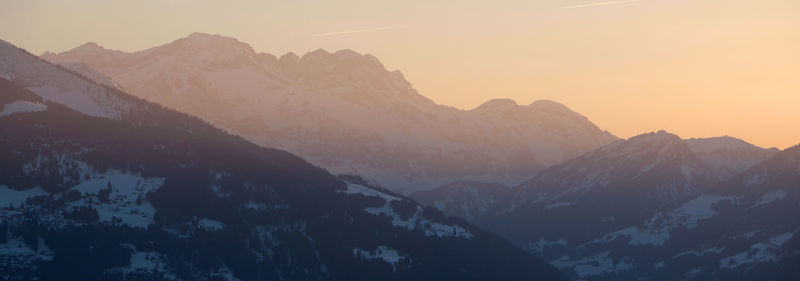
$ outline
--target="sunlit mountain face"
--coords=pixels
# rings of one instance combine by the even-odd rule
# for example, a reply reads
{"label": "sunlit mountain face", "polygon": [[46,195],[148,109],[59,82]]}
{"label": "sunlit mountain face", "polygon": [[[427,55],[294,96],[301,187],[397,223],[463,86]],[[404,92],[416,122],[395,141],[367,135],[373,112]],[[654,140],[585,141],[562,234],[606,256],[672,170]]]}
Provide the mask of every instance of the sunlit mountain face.
{"label": "sunlit mountain face", "polygon": [[401,192],[429,189],[451,181],[469,179],[496,182],[512,185],[521,182],[545,167],[565,161],[616,139],[613,135],[600,129],[583,116],[558,103],[544,100],[523,106],[506,99],[493,99],[472,110],[461,110],[437,104],[418,93],[399,71],[388,71],[375,57],[346,50],[330,53],[324,50],[310,52],[300,57],[292,53],[279,57],[254,51],[249,45],[228,37],[197,33],[164,45],[132,53],[109,50],[91,42],[59,54],[45,53],[43,59],[69,67],[74,64],[87,65],[113,80],[112,84],[140,97],[202,118],[219,127],[242,136],[258,145],[286,149],[336,173],[359,174],[371,181]]}
{"label": "sunlit mountain face", "polygon": [[191,1],[0,1],[0,281],[57,280],[128,280],[473,281],[671,281],[800,281],[800,94],[800,2],[793,0],[691,0],[459,1]]}

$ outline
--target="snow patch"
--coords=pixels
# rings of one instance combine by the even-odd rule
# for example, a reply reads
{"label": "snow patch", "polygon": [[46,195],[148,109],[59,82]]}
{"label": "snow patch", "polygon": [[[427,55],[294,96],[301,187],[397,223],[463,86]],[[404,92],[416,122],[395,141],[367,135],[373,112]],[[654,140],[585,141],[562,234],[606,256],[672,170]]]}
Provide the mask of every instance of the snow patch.
{"label": "snow patch", "polygon": [[713,209],[713,205],[719,202],[733,200],[733,197],[714,195],[704,195],[687,202],[679,207],[667,212],[657,214],[645,222],[645,226],[632,226],[606,235],[602,238],[594,240],[590,243],[608,242],[613,241],[622,236],[630,237],[629,245],[654,245],[659,246],[664,244],[671,237],[670,230],[682,227],[689,229],[697,227],[699,221],[714,217],[718,213]]}
{"label": "snow patch", "polygon": [[28,198],[44,195],[48,195],[48,193],[39,187],[23,190],[19,191],[10,189],[6,186],[0,185],[0,208],[4,208],[9,206],[13,204],[14,207],[18,207],[22,204],[26,202]]}
{"label": "snow patch", "polygon": [[[76,185],[74,189],[90,196],[79,201],[71,202],[69,207],[77,207],[90,205],[86,200],[93,200],[92,204],[97,211],[101,222],[115,224],[126,224],[132,227],[146,228],[154,222],[153,217],[156,211],[150,202],[145,200],[147,194],[160,188],[164,183],[165,178],[144,178],[140,176],[111,170],[94,178]],[[98,196],[101,190],[108,189],[110,183],[111,189],[107,200],[102,200]]]}
{"label": "snow patch", "polygon": [[0,112],[0,117],[7,116],[15,113],[34,112],[39,112],[47,110],[47,105],[39,103],[35,103],[27,101],[15,101],[9,104],[5,104]]}
{"label": "snow patch", "polygon": [[783,250],[782,245],[794,237],[794,236],[800,229],[799,227],[793,231],[768,239],[753,245],[748,250],[726,258],[719,262],[720,267],[725,268],[736,268],[743,265],[778,261]]}
{"label": "snow patch", "polygon": [[391,249],[386,246],[378,246],[376,250],[373,251],[369,251],[358,248],[353,248],[353,255],[358,258],[366,260],[381,260],[392,265],[393,271],[396,271],[396,266],[400,261],[408,259],[408,257],[400,255],[396,250]]}
{"label": "snow patch", "polygon": [[561,207],[565,207],[570,206],[575,204],[571,202],[559,202],[557,203],[552,203],[545,206],[545,210],[550,210]]}
{"label": "snow patch", "polygon": [[368,207],[364,209],[365,212],[379,216],[384,215],[389,217],[393,226],[405,228],[411,231],[421,228],[426,236],[432,236],[443,237],[447,236],[458,237],[468,239],[472,237],[472,233],[460,226],[444,224],[430,221],[422,216],[423,208],[417,205],[414,213],[409,219],[404,219],[398,214],[394,210],[391,205],[391,201],[399,201],[403,199],[376,190],[371,188],[356,184],[348,183],[348,188],[343,192],[349,194],[360,194],[373,197],[381,197],[386,202],[380,207]]}
{"label": "snow patch", "polygon": [[526,247],[525,246],[526,250],[531,251],[540,252],[545,248],[552,246],[559,246],[559,245],[563,246],[567,244],[567,242],[565,239],[561,238],[550,241],[547,240],[542,237],[537,241],[534,243],[528,243]]}
{"label": "snow patch", "polygon": [[772,203],[785,198],[787,196],[787,192],[783,190],[775,190],[767,193],[757,200],[757,202],[752,206],[747,209],[749,209],[768,204]]}
{"label": "snow patch", "polygon": [[175,274],[174,269],[169,266],[164,255],[158,252],[148,251],[147,252],[141,251],[134,251],[130,257],[129,265],[125,267],[115,268],[108,271],[113,272],[120,272],[126,274],[134,273],[145,274],[161,273],[166,280],[179,280]]}
{"label": "snow patch", "polygon": [[240,204],[243,208],[255,211],[263,211],[268,209],[268,204],[250,201],[247,202]]}
{"label": "snow patch", "polygon": [[577,275],[581,277],[598,276],[609,273],[629,270],[633,268],[633,259],[628,257],[624,257],[615,264],[613,259],[608,251],[578,260],[571,260],[568,256],[564,256],[550,263],[560,269],[571,269],[575,271]]}
{"label": "snow patch", "polygon": [[223,222],[205,218],[198,220],[198,227],[204,229],[209,232],[215,232],[224,230],[226,226]]}
{"label": "snow patch", "polygon": [[718,254],[722,253],[725,249],[725,247],[714,247],[716,248],[711,248],[705,249],[699,252],[695,250],[687,251],[678,254],[672,257],[672,259],[675,259],[680,257],[689,255],[698,256],[704,256],[714,254]]}
{"label": "snow patch", "polygon": [[95,102],[91,100],[89,96],[79,89],[64,91],[51,85],[46,85],[39,87],[29,87],[27,89],[47,100],[53,101],[57,103],[63,104],[84,114],[96,117],[101,117],[113,119],[102,107]]}

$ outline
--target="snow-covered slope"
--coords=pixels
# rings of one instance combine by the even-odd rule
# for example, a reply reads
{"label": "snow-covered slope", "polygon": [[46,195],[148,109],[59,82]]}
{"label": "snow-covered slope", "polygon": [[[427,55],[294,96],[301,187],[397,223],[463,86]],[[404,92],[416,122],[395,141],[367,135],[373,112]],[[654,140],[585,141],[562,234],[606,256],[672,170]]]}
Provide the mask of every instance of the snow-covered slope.
{"label": "snow-covered slope", "polygon": [[97,71],[92,68],[84,63],[78,62],[68,62],[66,63],[59,64],[60,66],[78,73],[98,84],[118,89],[120,88],[112,79],[104,74]]}
{"label": "snow-covered slope", "polygon": [[10,115],[16,113],[30,112],[34,112],[43,111],[47,109],[47,105],[42,103],[38,103],[27,101],[23,101],[19,100],[21,101],[16,101],[3,105],[0,111],[0,117]]}
{"label": "snow-covered slope", "polygon": [[[514,188],[508,200],[493,207],[494,213],[473,219],[475,223],[510,239],[533,254],[551,261],[553,265],[572,273],[575,278],[591,280],[636,280],[650,270],[647,263],[668,262],[659,253],[681,254],[674,250],[693,251],[701,256],[717,256],[722,253],[727,244],[738,245],[736,241],[713,244],[695,244],[694,239],[704,238],[705,227],[718,227],[716,232],[738,230],[741,222],[734,220],[707,224],[731,209],[722,206],[739,206],[743,209],[754,208],[782,200],[788,193],[785,188],[759,191],[751,195],[735,194],[749,188],[734,188],[730,181],[758,184],[775,179],[775,174],[758,171],[776,155],[775,149],[762,149],[730,137],[684,140],[663,130],[614,142],[569,161],[546,169],[530,180]],[[770,235],[781,235],[800,227],[790,220],[772,219],[784,225]],[[685,272],[697,269],[678,263],[667,263],[670,269],[658,274]],[[677,280],[693,276],[672,276],[663,280]],[[764,225],[756,223],[746,231],[753,231]],[[778,209],[767,212],[773,216],[782,214]],[[754,175],[739,179],[741,173]],[[774,165],[783,168],[786,164]]]}
{"label": "snow-covered slope", "polygon": [[58,63],[82,62],[109,76],[124,89],[135,95],[197,116],[260,145],[288,150],[336,173],[359,174],[372,181],[396,190],[409,191],[432,188],[455,180],[468,179],[498,182],[511,185],[521,182],[543,168],[575,157],[585,152],[615,140],[614,136],[600,129],[582,116],[555,102],[541,101],[525,106],[509,100],[493,100],[473,110],[460,110],[436,104],[418,93],[399,71],[388,71],[375,57],[345,50],[330,53],[321,49],[300,56],[290,53],[280,57],[256,52],[247,44],[222,36],[196,33],[170,43],[133,53],[110,50],[89,43],[59,54],[45,53],[41,58]]}
{"label": "snow-covered slope", "polygon": [[[558,260],[576,261],[612,250],[614,263],[624,260],[632,266],[623,271],[615,271],[585,278],[595,280],[633,280],[640,276],[647,276],[654,280],[794,280],[800,277],[800,219],[796,214],[800,213],[800,147],[796,146],[785,150],[695,197],[687,198],[657,212],[641,222],[619,228],[587,243],[580,245]],[[587,277],[581,274],[581,268],[570,265],[561,268],[574,271],[578,276]]]}
{"label": "snow-covered slope", "polygon": [[[466,280],[568,280],[561,273],[496,236],[456,218],[445,217],[437,209],[427,208],[402,195],[343,176],[338,178],[288,152],[260,147],[186,115],[132,97],[116,89],[103,87],[69,71],[39,60],[13,64],[34,57],[21,51],[10,55],[0,48],[0,67],[11,79],[0,78],[0,106],[25,109],[0,117],[0,222],[0,279],[5,280]],[[107,89],[106,98],[128,102],[130,111],[116,111],[102,103],[93,103],[109,115],[97,117],[79,107],[65,106],[14,82],[36,81],[35,76],[64,78],[40,81],[57,89],[65,85],[87,85],[68,96],[91,98],[96,88]],[[26,103],[46,105],[46,110],[32,110]]]}
{"label": "snow-covered slope", "polygon": [[58,67],[43,61],[37,57],[4,41],[0,40],[0,77],[14,82],[37,94],[46,100],[56,102],[91,116],[119,119],[131,110],[132,102],[115,94],[109,89],[79,78],[77,74],[65,71]]}

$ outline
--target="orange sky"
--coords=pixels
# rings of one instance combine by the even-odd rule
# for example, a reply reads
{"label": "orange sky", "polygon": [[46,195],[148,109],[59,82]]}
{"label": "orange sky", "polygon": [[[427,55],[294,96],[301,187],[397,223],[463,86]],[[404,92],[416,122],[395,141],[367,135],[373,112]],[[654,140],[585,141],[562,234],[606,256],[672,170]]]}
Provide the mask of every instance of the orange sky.
{"label": "orange sky", "polygon": [[524,105],[540,98],[560,101],[621,138],[664,128],[685,138],[731,135],[761,146],[783,148],[800,142],[800,0],[614,0],[468,1],[422,0],[396,1],[237,1],[236,5],[221,1],[144,1],[68,0],[38,1],[3,0],[0,4],[0,38],[36,53],[66,50],[91,40],[109,48],[134,51],[171,41],[197,31],[227,35],[251,44],[257,50],[280,55],[288,51],[300,53],[320,48],[335,50],[347,48],[376,55],[389,69],[400,69],[422,94],[441,104],[470,109],[494,97],[512,98]]}

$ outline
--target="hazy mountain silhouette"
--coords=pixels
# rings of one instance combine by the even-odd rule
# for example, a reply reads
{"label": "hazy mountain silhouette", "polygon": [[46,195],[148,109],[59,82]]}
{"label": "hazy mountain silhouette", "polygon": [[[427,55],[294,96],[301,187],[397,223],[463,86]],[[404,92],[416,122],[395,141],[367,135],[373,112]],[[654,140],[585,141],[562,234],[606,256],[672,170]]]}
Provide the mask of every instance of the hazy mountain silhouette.
{"label": "hazy mountain silhouette", "polygon": [[[786,204],[768,204],[789,197],[800,182],[788,177],[794,166],[785,162],[787,152],[760,148],[731,137],[684,140],[663,130],[613,142],[567,162],[545,169],[529,180],[509,190],[497,189],[477,189],[479,185],[453,184],[413,195],[417,200],[451,215],[462,217],[510,239],[526,250],[583,280],[635,280],[643,276],[653,276],[657,280],[727,280],[739,271],[755,277],[764,272],[771,273],[754,280],[769,280],[795,273],[787,265],[795,260],[787,251],[759,250],[765,240],[785,234],[789,239],[800,223],[786,221],[785,215],[790,211],[791,200],[782,201]],[[508,198],[504,201],[494,200],[495,205],[475,208],[475,202],[485,202],[493,198]],[[765,258],[752,258],[747,254],[724,260],[743,251],[769,256]],[[744,239],[740,235],[761,229],[764,234]],[[740,187],[742,183],[761,186],[763,190]],[[764,269],[776,266],[783,267],[781,271],[769,272]],[[685,252],[695,253],[690,257],[675,257]],[[756,214],[748,208],[762,210]]]}
{"label": "hazy mountain silhouette", "polygon": [[260,147],[209,125],[199,119],[129,95],[116,88],[98,84],[70,70],[54,65],[0,40],[0,204],[0,279],[9,280],[568,280],[561,273],[496,236],[395,193],[368,184],[356,176],[336,177],[285,151]]}
{"label": "hazy mountain silhouette", "polygon": [[613,135],[600,129],[584,117],[555,102],[539,101],[527,106],[508,100],[492,100],[472,110],[461,110],[437,104],[418,93],[399,71],[387,71],[375,57],[346,50],[330,53],[321,49],[300,56],[290,53],[279,57],[254,51],[249,45],[224,36],[195,33],[187,37],[156,47],[132,53],[109,50],[90,43],[59,54],[45,53],[41,58],[58,63],[82,62],[111,77],[113,81],[132,94],[199,117],[258,144],[288,150],[336,173],[355,173],[393,189],[409,191],[431,188],[454,180],[469,179],[515,184],[528,178],[545,167],[565,161],[616,139]]}

